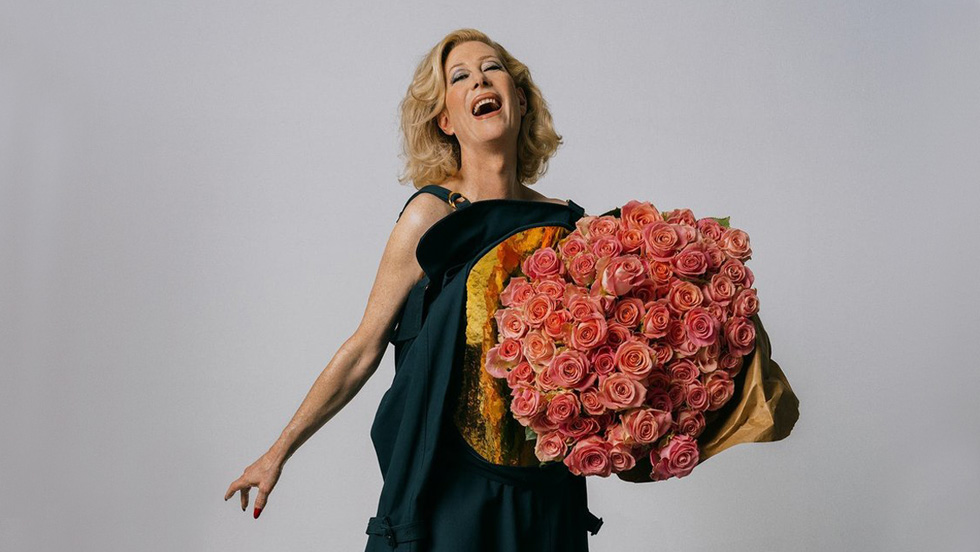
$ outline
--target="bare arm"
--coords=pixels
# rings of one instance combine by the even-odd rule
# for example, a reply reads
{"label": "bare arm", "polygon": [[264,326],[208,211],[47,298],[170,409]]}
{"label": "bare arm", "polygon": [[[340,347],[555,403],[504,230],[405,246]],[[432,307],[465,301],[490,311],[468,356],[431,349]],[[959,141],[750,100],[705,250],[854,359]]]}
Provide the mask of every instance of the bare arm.
{"label": "bare arm", "polygon": [[260,489],[255,504],[257,517],[273,488],[286,461],[296,450],[349,402],[377,369],[385,353],[398,315],[411,289],[424,274],[414,254],[420,238],[433,223],[447,214],[451,207],[431,194],[423,193],[415,197],[407,206],[392,231],[384,250],[362,319],[355,331],[341,346],[317,378],[296,412],[279,437],[266,453],[250,466],[226,491],[225,501],[241,490],[242,508],[247,509],[249,488],[254,485]]}

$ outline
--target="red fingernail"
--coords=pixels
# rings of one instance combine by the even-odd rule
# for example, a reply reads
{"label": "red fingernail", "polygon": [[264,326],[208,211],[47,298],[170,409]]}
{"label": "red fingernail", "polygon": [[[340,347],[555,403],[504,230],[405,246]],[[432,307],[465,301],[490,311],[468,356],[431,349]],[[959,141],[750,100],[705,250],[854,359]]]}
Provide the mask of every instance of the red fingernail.
{"label": "red fingernail", "polygon": [[259,516],[262,509],[257,507],[255,507],[253,515],[254,519],[257,519]]}

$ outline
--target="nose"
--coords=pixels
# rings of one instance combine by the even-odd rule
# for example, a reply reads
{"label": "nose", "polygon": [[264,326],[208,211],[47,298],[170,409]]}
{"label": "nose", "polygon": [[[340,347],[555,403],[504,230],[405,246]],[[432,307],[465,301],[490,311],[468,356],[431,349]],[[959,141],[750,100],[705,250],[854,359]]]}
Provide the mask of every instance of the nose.
{"label": "nose", "polygon": [[483,85],[488,85],[490,84],[485,72],[481,70],[479,72],[474,74],[478,77],[474,81],[474,87],[477,88]]}

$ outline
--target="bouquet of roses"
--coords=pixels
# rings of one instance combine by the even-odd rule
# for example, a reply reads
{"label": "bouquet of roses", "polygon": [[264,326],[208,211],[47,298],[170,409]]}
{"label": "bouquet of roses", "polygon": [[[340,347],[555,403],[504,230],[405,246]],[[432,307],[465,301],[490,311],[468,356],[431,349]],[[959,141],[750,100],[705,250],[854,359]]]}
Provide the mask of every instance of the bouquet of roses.
{"label": "bouquet of roses", "polygon": [[500,304],[495,312],[496,344],[486,352],[485,368],[493,377],[505,379],[511,395],[510,414],[525,427],[527,439],[536,439],[535,454],[541,462],[563,461],[573,474],[606,476],[631,470],[645,454],[650,458],[650,481],[687,476],[699,462],[697,438],[705,428],[706,417],[724,406],[734,395],[734,378],[742,368],[743,357],[753,351],[756,333],[751,318],[759,309],[752,273],[744,263],[752,256],[747,233],[728,225],[728,218],[696,218],[688,208],[661,213],[649,202],[633,201],[599,216],[583,216],[555,248],[542,246],[525,258],[500,294]]}

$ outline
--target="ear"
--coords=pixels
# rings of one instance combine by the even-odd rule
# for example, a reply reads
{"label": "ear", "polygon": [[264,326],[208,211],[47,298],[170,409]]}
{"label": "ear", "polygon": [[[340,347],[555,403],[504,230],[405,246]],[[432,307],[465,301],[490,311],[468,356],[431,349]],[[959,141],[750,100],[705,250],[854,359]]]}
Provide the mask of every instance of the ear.
{"label": "ear", "polygon": [[525,93],[523,87],[517,87],[517,94],[519,98],[520,105],[521,111],[521,115],[522,117],[526,114],[528,105],[527,106],[527,101]]}
{"label": "ear", "polygon": [[444,108],[437,118],[437,123],[443,133],[450,136],[454,134],[454,130],[447,112],[445,108]]}

